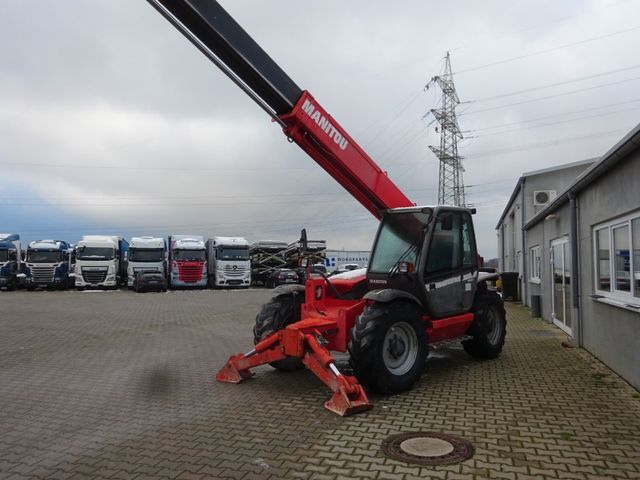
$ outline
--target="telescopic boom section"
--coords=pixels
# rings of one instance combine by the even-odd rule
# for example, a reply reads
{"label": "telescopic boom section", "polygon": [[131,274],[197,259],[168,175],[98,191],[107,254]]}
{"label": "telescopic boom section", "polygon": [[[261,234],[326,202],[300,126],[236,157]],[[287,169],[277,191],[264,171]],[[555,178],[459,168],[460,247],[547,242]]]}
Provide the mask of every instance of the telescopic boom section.
{"label": "telescopic boom section", "polygon": [[354,140],[317,102],[308,92],[300,89],[293,81],[217,2],[212,0],[147,0],[280,125],[288,138],[295,142],[367,209],[379,219],[385,209],[414,205]]}

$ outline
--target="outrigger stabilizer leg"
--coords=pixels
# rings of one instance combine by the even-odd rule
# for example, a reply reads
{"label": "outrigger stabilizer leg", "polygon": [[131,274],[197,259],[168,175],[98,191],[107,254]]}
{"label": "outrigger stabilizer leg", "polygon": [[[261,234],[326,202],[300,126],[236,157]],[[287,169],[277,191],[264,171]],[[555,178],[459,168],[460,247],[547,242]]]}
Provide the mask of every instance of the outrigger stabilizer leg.
{"label": "outrigger stabilizer leg", "polygon": [[288,326],[284,329],[271,335],[257,344],[254,349],[246,353],[232,356],[216,376],[217,382],[238,383],[253,376],[250,368],[291,357],[300,358],[303,364],[334,392],[332,397],[324,404],[325,408],[341,416],[346,416],[373,408],[368,399],[362,387],[355,377],[342,374],[335,365],[334,359],[324,345],[326,341],[320,333],[321,328],[329,326],[330,321],[307,319]]}

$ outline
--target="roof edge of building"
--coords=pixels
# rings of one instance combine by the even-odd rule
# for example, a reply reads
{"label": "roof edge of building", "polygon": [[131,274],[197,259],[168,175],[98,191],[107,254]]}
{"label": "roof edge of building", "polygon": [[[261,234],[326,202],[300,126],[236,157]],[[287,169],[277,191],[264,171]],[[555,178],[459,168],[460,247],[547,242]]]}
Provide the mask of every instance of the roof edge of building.
{"label": "roof edge of building", "polygon": [[506,216],[510,208],[518,194],[525,180],[525,176],[524,175],[519,178],[513,191],[499,219],[496,225],[495,230],[499,229],[502,222]]}
{"label": "roof edge of building", "polygon": [[559,195],[546,207],[531,218],[521,229],[527,230],[534,226],[547,216],[569,201],[570,196],[577,194],[583,189],[592,183],[603,174],[637,150],[640,150],[640,124],[638,124],[612,147],[595,163],[576,178],[577,179]]}

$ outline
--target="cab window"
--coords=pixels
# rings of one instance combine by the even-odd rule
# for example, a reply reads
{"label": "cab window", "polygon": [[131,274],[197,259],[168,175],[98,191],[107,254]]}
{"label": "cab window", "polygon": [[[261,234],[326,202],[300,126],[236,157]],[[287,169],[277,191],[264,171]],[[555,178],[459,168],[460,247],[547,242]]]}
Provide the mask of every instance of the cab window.
{"label": "cab window", "polygon": [[440,214],[435,226],[429,249],[426,270],[427,274],[447,273],[447,271],[458,270],[462,266],[461,251],[460,245],[461,241],[460,233],[461,227],[461,217],[459,213],[455,212],[445,212]]}

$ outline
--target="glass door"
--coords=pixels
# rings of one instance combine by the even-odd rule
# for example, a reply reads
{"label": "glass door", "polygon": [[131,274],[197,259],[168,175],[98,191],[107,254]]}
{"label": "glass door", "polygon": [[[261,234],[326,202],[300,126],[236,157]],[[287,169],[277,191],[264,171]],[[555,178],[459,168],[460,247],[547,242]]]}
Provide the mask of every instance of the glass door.
{"label": "glass door", "polygon": [[564,238],[562,239],[554,240],[551,245],[551,256],[552,314],[553,320],[556,325],[566,332],[572,334],[571,309],[571,260],[568,239]]}

